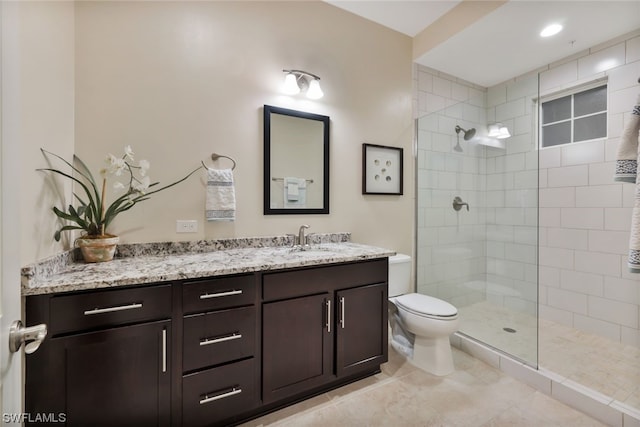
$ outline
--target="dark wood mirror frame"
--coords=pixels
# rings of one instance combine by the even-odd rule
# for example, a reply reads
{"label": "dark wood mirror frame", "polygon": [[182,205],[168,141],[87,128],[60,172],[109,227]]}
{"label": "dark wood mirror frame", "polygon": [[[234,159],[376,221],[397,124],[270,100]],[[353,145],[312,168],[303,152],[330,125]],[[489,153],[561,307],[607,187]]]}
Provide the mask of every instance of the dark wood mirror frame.
{"label": "dark wood mirror frame", "polygon": [[[264,176],[263,180],[264,192],[263,207],[264,205],[264,215],[285,214],[329,214],[329,140],[330,118],[327,116],[272,106],[264,105]],[[300,208],[273,208],[271,203],[272,199],[271,188],[272,173],[271,168],[272,140],[271,129],[272,131],[271,120],[272,114],[276,114],[308,120],[320,121],[323,124],[322,149],[323,154],[322,165],[323,176],[321,181],[322,189],[322,207]]]}

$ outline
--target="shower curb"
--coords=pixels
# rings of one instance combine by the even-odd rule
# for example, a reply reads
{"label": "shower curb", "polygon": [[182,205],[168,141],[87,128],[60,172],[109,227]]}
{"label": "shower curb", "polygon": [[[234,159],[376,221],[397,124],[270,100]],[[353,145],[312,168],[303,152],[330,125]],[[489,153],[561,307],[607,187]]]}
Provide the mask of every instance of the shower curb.
{"label": "shower curb", "polygon": [[640,411],[610,397],[575,382],[543,368],[535,369],[518,360],[513,358],[462,334],[456,332],[450,337],[451,344],[458,349],[482,361],[512,377],[521,381],[541,392],[610,426],[615,427],[640,427]]}

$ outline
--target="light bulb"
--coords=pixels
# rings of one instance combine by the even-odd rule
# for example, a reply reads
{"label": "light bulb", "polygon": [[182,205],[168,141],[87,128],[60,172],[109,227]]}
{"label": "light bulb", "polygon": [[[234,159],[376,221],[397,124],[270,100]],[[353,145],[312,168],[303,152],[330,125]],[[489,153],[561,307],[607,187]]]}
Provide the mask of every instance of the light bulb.
{"label": "light bulb", "polygon": [[310,99],[317,99],[322,98],[324,94],[320,87],[318,79],[313,79],[309,84],[309,88],[308,88],[306,96]]}
{"label": "light bulb", "polygon": [[288,73],[285,77],[285,80],[283,86],[283,92],[288,95],[294,95],[299,93],[300,89],[298,85],[296,76],[292,73]]}
{"label": "light bulb", "polygon": [[502,126],[499,130],[499,135],[496,137],[499,139],[503,139],[508,138],[511,136],[509,131],[507,127],[506,126]]}
{"label": "light bulb", "polygon": [[500,133],[500,130],[498,125],[496,124],[492,124],[488,126],[488,131],[489,129],[488,136],[491,137],[495,138],[499,137]]}

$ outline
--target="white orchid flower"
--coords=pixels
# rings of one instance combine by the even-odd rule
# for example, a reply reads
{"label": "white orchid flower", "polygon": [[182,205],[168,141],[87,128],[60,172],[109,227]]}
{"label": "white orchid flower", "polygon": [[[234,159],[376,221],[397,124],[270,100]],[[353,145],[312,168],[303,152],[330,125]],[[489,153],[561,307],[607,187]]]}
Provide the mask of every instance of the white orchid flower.
{"label": "white orchid flower", "polygon": [[106,157],[105,160],[106,163],[110,166],[114,164],[114,163],[117,159],[114,155],[109,153]]}
{"label": "white orchid flower", "polygon": [[111,174],[115,174],[117,176],[121,176],[122,172],[126,167],[126,163],[124,159],[115,157],[111,154],[109,154],[106,160],[108,164],[107,172]]}
{"label": "white orchid flower", "polygon": [[125,186],[120,182],[115,182],[113,185],[114,190],[121,190],[125,188]]}
{"label": "white orchid flower", "polygon": [[129,145],[128,145],[124,148],[125,156],[128,158],[132,161],[134,160],[134,153],[131,146]]}
{"label": "white orchid flower", "polygon": [[140,171],[140,175],[144,177],[149,169],[150,168],[150,164],[149,161],[145,160],[140,160],[139,165]]}
{"label": "white orchid flower", "polygon": [[131,184],[132,189],[139,193],[144,194],[151,184],[150,179],[147,175],[141,179],[134,182]]}

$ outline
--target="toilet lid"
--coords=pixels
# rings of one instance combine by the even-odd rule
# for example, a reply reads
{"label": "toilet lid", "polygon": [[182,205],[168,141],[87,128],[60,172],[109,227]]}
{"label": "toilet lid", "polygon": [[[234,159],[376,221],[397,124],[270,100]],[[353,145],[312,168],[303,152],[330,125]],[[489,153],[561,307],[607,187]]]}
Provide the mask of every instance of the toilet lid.
{"label": "toilet lid", "polygon": [[426,315],[442,317],[449,317],[457,315],[457,308],[445,301],[425,295],[416,293],[412,293],[399,296],[394,301],[403,308],[418,315]]}

